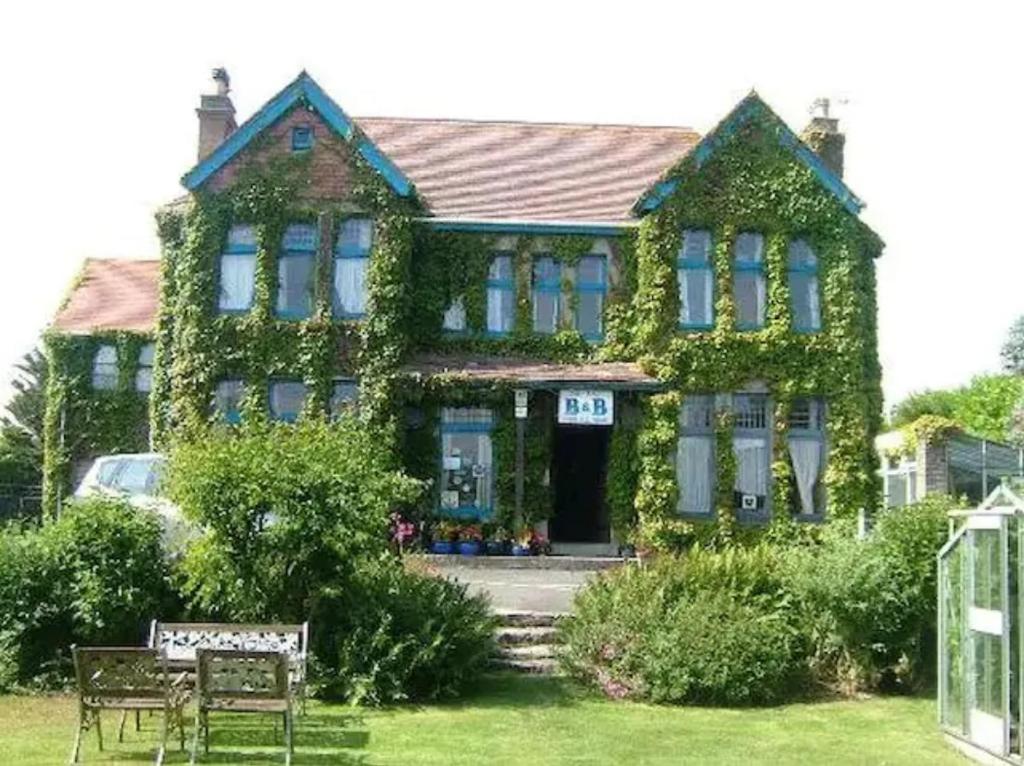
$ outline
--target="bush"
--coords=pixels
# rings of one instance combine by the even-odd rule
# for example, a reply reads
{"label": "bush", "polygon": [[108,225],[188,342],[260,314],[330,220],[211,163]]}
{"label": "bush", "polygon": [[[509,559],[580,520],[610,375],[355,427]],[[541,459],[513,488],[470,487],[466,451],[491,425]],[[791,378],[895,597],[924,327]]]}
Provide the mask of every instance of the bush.
{"label": "bush", "polygon": [[155,516],[116,499],[95,498],[70,504],[60,519],[41,528],[10,526],[0,530],[0,661],[6,665],[0,672],[7,684],[28,682],[44,670],[66,671],[67,650],[72,643],[99,645],[137,644],[148,621],[157,615],[166,616],[175,609],[168,581],[168,567],[160,546],[160,525]]}
{"label": "bush", "polygon": [[626,567],[600,576],[576,598],[574,618],[559,627],[564,647],[562,662],[569,674],[598,686],[610,696],[644,698],[660,702],[747,704],[781,701],[802,675],[801,639],[792,616],[793,611],[781,579],[782,563],[774,550],[763,545],[750,549],[733,548],[720,553],[696,549],[686,556],[661,558],[648,568]]}

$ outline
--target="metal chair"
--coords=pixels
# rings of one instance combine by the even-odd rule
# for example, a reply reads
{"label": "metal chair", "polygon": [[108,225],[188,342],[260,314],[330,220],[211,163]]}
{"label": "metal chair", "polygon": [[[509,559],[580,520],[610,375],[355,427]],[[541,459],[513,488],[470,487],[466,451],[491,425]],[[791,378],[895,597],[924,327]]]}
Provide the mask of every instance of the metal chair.
{"label": "metal chair", "polygon": [[293,749],[293,730],[292,695],[289,680],[289,657],[283,652],[203,649],[197,650],[196,681],[196,694],[197,698],[196,721],[190,763],[196,764],[200,737],[204,740],[204,752],[209,753],[209,713],[216,712],[251,713],[281,715],[283,720],[286,766],[290,766]]}
{"label": "metal chair", "polygon": [[[100,751],[104,750],[100,715],[103,710],[137,711],[162,711],[159,748],[154,762],[159,765],[163,763],[169,727],[179,730],[179,746],[184,750],[184,718],[183,709],[188,695],[182,686],[183,678],[171,679],[165,654],[159,650],[138,648],[81,648],[73,646],[72,651],[79,694],[79,720],[70,763],[80,763],[82,735],[95,724]],[[123,741],[124,716],[118,734]]]}

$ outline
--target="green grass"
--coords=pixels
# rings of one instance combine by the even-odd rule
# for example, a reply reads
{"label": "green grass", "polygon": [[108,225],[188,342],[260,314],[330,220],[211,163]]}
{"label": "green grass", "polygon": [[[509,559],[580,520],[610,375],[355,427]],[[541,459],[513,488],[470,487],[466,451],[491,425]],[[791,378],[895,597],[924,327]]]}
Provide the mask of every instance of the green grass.
{"label": "green grass", "polygon": [[[737,709],[666,707],[604,700],[561,680],[496,676],[485,679],[476,693],[457,703],[369,710],[313,703],[307,715],[298,719],[295,764],[377,765],[454,764],[756,764],[964,764],[943,742],[936,725],[932,699],[897,697],[801,703],[773,708]],[[75,702],[71,696],[0,696],[0,764],[63,764],[70,752],[75,719]],[[282,763],[270,720],[247,716],[212,717],[212,750],[202,763],[233,764]],[[124,745],[116,744],[116,714],[104,717],[107,752],[99,754],[94,731],[86,738],[85,763],[150,763],[157,719],[143,718],[143,732],[127,731]],[[184,763],[188,760],[172,747],[167,763]]]}

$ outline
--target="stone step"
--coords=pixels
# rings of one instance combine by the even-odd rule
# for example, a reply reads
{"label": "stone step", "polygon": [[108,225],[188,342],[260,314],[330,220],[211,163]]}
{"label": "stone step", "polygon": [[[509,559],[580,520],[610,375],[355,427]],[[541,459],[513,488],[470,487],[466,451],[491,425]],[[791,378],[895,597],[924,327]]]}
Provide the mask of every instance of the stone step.
{"label": "stone step", "polygon": [[501,627],[496,632],[496,639],[500,645],[527,645],[548,644],[556,642],[557,638],[556,628],[547,626],[541,627],[528,627]]}
{"label": "stone step", "polygon": [[555,659],[555,645],[547,644],[540,644],[538,645],[524,645],[506,646],[499,649],[499,658],[508,660],[521,661],[548,659]]}
{"label": "stone step", "polygon": [[556,660],[550,658],[538,659],[516,660],[500,658],[493,661],[493,666],[498,669],[508,670],[519,673],[537,675],[558,675],[559,669]]}
{"label": "stone step", "polygon": [[531,611],[500,610],[496,612],[500,625],[504,627],[553,627],[557,620],[565,616],[563,613]]}

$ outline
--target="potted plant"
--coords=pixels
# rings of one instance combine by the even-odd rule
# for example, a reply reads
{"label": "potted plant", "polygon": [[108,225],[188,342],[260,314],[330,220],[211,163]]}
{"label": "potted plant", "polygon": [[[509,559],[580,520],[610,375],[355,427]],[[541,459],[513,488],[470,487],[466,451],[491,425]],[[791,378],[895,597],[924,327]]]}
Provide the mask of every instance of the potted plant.
{"label": "potted plant", "polygon": [[517,556],[529,556],[533,555],[531,543],[533,539],[534,531],[528,527],[523,527],[516,536],[515,540],[512,547],[512,555]]}
{"label": "potted plant", "polygon": [[481,542],[483,538],[481,527],[476,524],[469,524],[460,528],[458,535],[458,552],[464,556],[474,556],[479,555],[481,548]]}
{"label": "potted plant", "polygon": [[511,541],[511,533],[505,527],[498,527],[492,533],[486,543],[486,551],[488,555],[508,555]]}
{"label": "potted plant", "polygon": [[543,535],[538,532],[533,531],[530,541],[530,547],[533,555],[550,555],[551,551],[551,545],[548,539]]}
{"label": "potted plant", "polygon": [[430,549],[433,554],[452,554],[456,552],[456,546],[455,542],[458,532],[458,525],[451,521],[443,520],[435,524],[433,532],[433,538]]}

